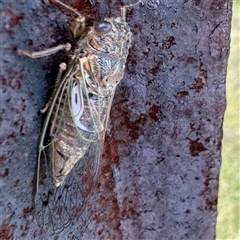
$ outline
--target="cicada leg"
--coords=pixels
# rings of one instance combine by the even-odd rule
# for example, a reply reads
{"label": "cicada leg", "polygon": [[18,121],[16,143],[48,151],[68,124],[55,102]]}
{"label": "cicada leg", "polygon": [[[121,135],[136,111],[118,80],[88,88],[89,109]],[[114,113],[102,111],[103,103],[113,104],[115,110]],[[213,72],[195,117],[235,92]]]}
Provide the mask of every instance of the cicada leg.
{"label": "cicada leg", "polygon": [[31,58],[39,58],[48,56],[53,54],[61,50],[64,50],[69,51],[71,48],[71,44],[69,43],[65,43],[67,44],[60,45],[55,47],[40,51],[36,52],[32,52],[25,50],[18,49],[17,52],[20,55],[25,55]]}
{"label": "cicada leg", "polygon": [[143,2],[141,1],[143,0],[140,0],[135,3],[123,6],[122,8],[121,6],[121,16],[125,21],[126,19],[126,10],[127,8],[131,8]]}

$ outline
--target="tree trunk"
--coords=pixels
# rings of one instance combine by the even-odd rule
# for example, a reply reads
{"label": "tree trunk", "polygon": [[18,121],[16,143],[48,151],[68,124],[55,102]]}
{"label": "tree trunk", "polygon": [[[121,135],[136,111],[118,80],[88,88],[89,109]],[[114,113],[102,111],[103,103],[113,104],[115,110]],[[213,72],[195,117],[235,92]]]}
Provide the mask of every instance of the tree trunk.
{"label": "tree trunk", "polygon": [[[145,0],[143,5],[139,5],[127,10],[127,19],[133,34],[133,42],[128,59],[124,78],[118,86],[112,107],[105,143],[105,148],[101,164],[99,181],[93,194],[89,200],[85,212],[88,219],[75,221],[62,232],[51,237],[36,226],[32,213],[32,194],[34,173],[36,166],[38,140],[42,125],[42,117],[39,112],[49,98],[49,90],[54,83],[59,63],[65,61],[65,53],[61,52],[55,55],[39,59],[32,59],[15,54],[17,48],[34,51],[51,47],[70,41],[69,13],[55,4],[51,4],[46,0],[8,1],[0,0],[1,8],[1,133],[1,239],[147,239],[214,239],[217,211],[218,183],[221,160],[222,123],[226,105],[225,90],[226,69],[229,53],[232,1],[196,0]],[[69,4],[74,6],[92,22],[107,14],[118,15],[121,4],[116,0],[106,1],[103,5],[100,0],[92,2],[93,6],[86,0],[68,0]]]}

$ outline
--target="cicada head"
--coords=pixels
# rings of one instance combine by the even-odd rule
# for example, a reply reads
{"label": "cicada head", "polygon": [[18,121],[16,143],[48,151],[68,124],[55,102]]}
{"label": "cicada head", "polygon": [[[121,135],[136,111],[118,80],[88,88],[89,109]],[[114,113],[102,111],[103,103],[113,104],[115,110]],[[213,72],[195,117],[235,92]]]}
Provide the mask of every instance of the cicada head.
{"label": "cicada head", "polygon": [[124,73],[126,61],[131,43],[131,32],[129,27],[127,23],[120,17],[116,18],[106,18],[102,23],[97,23],[93,26],[85,37],[84,42],[85,48],[89,54],[88,57],[88,63],[90,66],[91,71],[94,77],[108,92],[113,91],[122,78]]}
{"label": "cicada head", "polygon": [[88,41],[88,46],[95,52],[100,54],[104,54],[104,56],[108,56],[113,59],[114,58],[119,61],[123,61],[125,62],[131,42],[131,32],[129,27],[127,23],[120,17],[116,18],[106,18],[103,22],[95,23],[89,32],[86,37]]}

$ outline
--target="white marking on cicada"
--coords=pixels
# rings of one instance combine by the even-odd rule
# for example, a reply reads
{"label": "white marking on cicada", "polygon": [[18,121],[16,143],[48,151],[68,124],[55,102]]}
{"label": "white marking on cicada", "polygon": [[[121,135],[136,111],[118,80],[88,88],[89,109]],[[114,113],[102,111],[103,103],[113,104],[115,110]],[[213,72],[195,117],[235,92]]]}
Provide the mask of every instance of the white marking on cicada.
{"label": "white marking on cicada", "polygon": [[83,99],[82,91],[81,87],[83,86],[75,84],[74,84],[71,90],[71,101],[72,111],[75,123],[76,123],[76,127],[77,126],[81,129],[85,131],[89,131],[88,130],[82,123],[81,125],[80,119],[83,113],[84,104]]}

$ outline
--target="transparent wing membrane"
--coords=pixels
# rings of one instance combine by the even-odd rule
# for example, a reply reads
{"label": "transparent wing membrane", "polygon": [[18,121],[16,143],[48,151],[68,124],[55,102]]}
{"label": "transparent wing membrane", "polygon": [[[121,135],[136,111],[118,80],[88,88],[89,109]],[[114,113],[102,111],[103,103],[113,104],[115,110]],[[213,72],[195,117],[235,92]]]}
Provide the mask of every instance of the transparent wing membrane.
{"label": "transparent wing membrane", "polygon": [[[60,232],[70,224],[75,217],[80,217],[89,198],[92,190],[93,190],[97,180],[101,153],[102,149],[100,144],[96,142],[91,143],[84,156],[81,160],[77,162],[72,171],[65,179],[63,184],[58,187],[55,186],[51,171],[51,162],[47,167],[42,163],[41,165],[38,192],[35,199],[35,215],[39,226],[46,232],[50,229],[54,233]],[[43,162],[45,162],[45,156]]]}
{"label": "transparent wing membrane", "polygon": [[[97,180],[104,138],[104,129],[103,125],[106,120],[109,101],[106,97],[90,94],[89,87],[84,77],[78,79],[74,77],[76,67],[70,68],[58,87],[53,99],[54,107],[50,107],[47,116],[48,121],[46,121],[43,128],[42,141],[40,141],[36,184],[35,203],[35,214],[39,226],[46,231],[50,228],[54,232],[60,232],[70,224],[72,220],[77,214],[81,214],[93,188]],[[49,130],[49,137],[47,133]]]}

